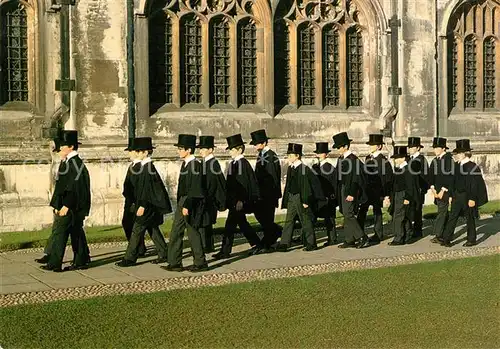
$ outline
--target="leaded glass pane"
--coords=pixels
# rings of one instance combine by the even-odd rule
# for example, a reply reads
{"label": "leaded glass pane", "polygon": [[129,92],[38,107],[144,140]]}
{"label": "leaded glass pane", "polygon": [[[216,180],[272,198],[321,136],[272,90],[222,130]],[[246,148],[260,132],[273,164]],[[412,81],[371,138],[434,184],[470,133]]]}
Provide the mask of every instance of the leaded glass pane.
{"label": "leaded glass pane", "polygon": [[309,26],[302,26],[299,31],[299,105],[315,105],[315,92],[316,94],[315,85],[315,35],[313,27]]}
{"label": "leaded glass pane", "polygon": [[229,25],[224,17],[218,17],[210,22],[211,33],[210,38],[211,56],[210,54],[211,66],[210,103],[212,104],[228,104],[230,101],[230,48]]}
{"label": "leaded glass pane", "polygon": [[470,36],[465,40],[465,58],[464,62],[465,72],[465,108],[475,108],[477,103],[477,94],[476,90],[477,86],[476,79],[477,60],[476,53],[476,39]]}
{"label": "leaded glass pane", "polygon": [[361,32],[352,29],[348,31],[347,40],[347,87],[348,85],[347,101],[349,107],[355,107],[362,106],[363,88],[363,45]]}
{"label": "leaded glass pane", "polygon": [[202,103],[202,42],[201,25],[194,15],[190,15],[183,18],[181,25],[181,62],[182,104],[193,103]]}
{"label": "leaded glass pane", "polygon": [[484,95],[483,100],[485,109],[495,108],[496,98],[495,99],[496,84],[497,82],[495,77],[496,75],[495,67],[496,61],[495,50],[496,50],[494,37],[490,37],[485,40],[484,45]]}
{"label": "leaded glass pane", "polygon": [[238,102],[239,105],[246,104],[256,104],[257,100],[257,33],[255,24],[249,20],[239,23],[238,38]]}
{"label": "leaded glass pane", "polygon": [[339,106],[339,76],[340,70],[339,47],[339,34],[335,27],[329,26],[324,28],[323,31],[323,102],[325,106]]}

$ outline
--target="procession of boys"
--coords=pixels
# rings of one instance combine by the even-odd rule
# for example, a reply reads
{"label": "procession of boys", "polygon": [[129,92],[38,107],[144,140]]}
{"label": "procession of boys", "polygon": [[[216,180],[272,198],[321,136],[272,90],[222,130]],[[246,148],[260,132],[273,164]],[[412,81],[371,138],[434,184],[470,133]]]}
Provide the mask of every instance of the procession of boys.
{"label": "procession of boys", "polygon": [[[155,147],[150,137],[131,138],[126,149],[131,161],[123,185],[124,206],[122,224],[128,243],[124,256],[116,265],[123,268],[136,266],[138,259],[146,256],[145,233],[150,235],[158,257],[151,262],[166,270],[198,272],[208,270],[208,260],[224,260],[231,257],[235,234],[241,232],[250,246],[249,255],[290,251],[293,244],[301,243],[305,252],[318,250],[315,226],[323,219],[328,238],[322,247],[336,246],[343,249],[354,248],[361,249],[379,244],[391,234],[390,246],[410,244],[423,238],[422,210],[426,195],[431,195],[438,210],[434,221],[431,242],[450,248],[459,217],[465,216],[467,224],[467,247],[477,245],[475,220],[478,216],[478,208],[488,202],[487,190],[481,169],[471,160],[472,150],[469,139],[456,140],[454,151],[450,152],[445,138],[435,137],[432,144],[435,157],[429,164],[422,152],[424,147],[419,137],[409,137],[406,145],[396,145],[389,160],[382,152],[385,144],[383,134],[371,134],[366,144],[371,148],[365,160],[358,157],[349,149],[353,141],[345,131],[332,136],[333,143],[319,141],[314,152],[317,159],[311,167],[303,162],[303,144],[289,143],[286,154],[288,164],[285,187],[282,192],[280,156],[270,148],[265,130],[252,131],[250,144],[257,153],[255,169],[245,157],[247,142],[238,134],[227,137],[227,151],[232,159],[224,170],[215,156],[214,137],[180,134],[175,146],[182,161],[175,202],[171,202],[169,194],[152,158]],[[78,131],[62,131],[54,141],[54,150],[61,158],[51,203],[54,215],[52,231],[43,257],[37,260],[43,269],[58,272],[89,268],[91,260],[84,229],[84,220],[89,215],[91,206],[91,181],[88,171],[78,153]],[[219,213],[228,210],[220,248],[215,250],[213,228]],[[193,265],[183,266],[183,245],[186,233],[193,258]],[[168,213],[174,213],[173,223],[166,242],[160,227]],[[69,237],[74,256],[71,265],[63,268],[63,257]],[[275,215],[281,199],[281,209],[287,209],[284,227],[275,223]],[[343,215],[343,241],[339,240],[336,228],[336,209]],[[246,218],[253,213],[263,232],[262,239]],[[366,229],[366,216],[371,206],[374,219],[373,231]],[[389,204],[390,224],[383,225],[382,208]],[[301,236],[293,237],[297,220],[301,227]],[[336,164],[328,159],[332,150],[337,152]]]}

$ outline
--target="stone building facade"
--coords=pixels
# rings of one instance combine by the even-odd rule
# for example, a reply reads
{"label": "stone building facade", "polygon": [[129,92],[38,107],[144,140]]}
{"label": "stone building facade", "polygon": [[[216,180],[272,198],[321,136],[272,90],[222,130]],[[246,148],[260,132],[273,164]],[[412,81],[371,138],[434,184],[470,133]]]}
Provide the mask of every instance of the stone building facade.
{"label": "stone building facade", "polygon": [[[421,136],[430,158],[432,137],[440,135],[452,141],[465,137],[473,139],[475,158],[484,168],[491,198],[500,199],[500,4],[497,0],[246,0],[134,0],[134,53],[136,113],[136,136],[153,136],[157,147],[155,157],[173,197],[179,166],[173,145],[178,133],[213,134],[218,140],[217,156],[227,159],[224,149],[225,137],[240,132],[246,139],[254,129],[266,128],[278,153],[284,154],[288,141],[303,142],[309,158],[316,141],[331,141],[332,134],[348,130],[358,154],[365,155],[368,133],[384,132],[389,153],[394,144],[402,144],[408,136]],[[118,224],[121,206],[121,184],[128,163],[123,149],[128,137],[127,10],[125,1],[110,0],[69,0],[0,0],[0,231],[37,229],[50,224],[52,219],[48,204],[57,163],[50,150],[50,131],[59,128],[78,129],[83,143],[80,152],[88,164],[92,176],[93,208],[88,224]],[[70,20],[62,21],[64,10]]]}

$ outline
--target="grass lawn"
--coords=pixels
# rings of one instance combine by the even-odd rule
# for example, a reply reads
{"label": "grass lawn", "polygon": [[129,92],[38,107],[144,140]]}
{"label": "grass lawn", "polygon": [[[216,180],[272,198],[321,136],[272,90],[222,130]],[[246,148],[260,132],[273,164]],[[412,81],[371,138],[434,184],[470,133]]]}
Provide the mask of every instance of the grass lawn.
{"label": "grass lawn", "polygon": [[499,308],[500,290],[498,286],[500,255],[380,269],[327,274],[315,276],[141,295],[116,296],[77,301],[62,301],[48,304],[21,306],[0,309],[3,326],[0,339],[2,348],[248,348],[498,348],[500,344],[499,332],[500,324]]}
{"label": "grass lawn", "polygon": [[[43,230],[35,231],[10,232],[0,233],[0,251],[3,251],[46,246],[45,245],[52,229],[48,228]],[[86,228],[87,239],[89,243],[94,243],[116,241],[125,241],[126,239],[121,226],[108,226],[104,227],[90,227]],[[494,214],[500,212],[500,200],[496,200],[488,203],[480,208],[480,214]],[[424,213],[428,218],[432,218],[437,211],[437,207],[434,205],[424,206]],[[225,218],[219,218],[215,227],[215,234],[222,234],[225,222]],[[171,229],[172,221],[170,217],[161,228],[165,236],[168,236]],[[259,230],[260,226],[252,215],[247,218],[255,229]],[[276,215],[276,223],[283,225],[285,219],[285,215]],[[384,221],[388,222],[389,216],[386,209],[384,209]],[[343,224],[343,217],[337,218],[337,225]],[[322,226],[323,222],[321,219],[318,226]],[[367,224],[369,224],[370,216],[367,220]],[[372,213],[370,208],[369,214]]]}

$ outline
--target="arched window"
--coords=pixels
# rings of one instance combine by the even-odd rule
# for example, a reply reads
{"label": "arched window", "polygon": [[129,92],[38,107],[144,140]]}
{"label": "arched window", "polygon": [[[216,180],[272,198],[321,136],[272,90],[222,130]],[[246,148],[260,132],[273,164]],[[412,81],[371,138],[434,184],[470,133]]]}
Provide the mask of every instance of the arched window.
{"label": "arched window", "polygon": [[299,76],[298,74],[299,86],[299,106],[305,106],[314,105],[316,96],[315,65],[315,58],[316,54],[315,43],[315,32],[313,26],[309,24],[304,24],[299,27],[298,34],[299,41],[298,50],[298,59],[299,63],[298,68]]}
{"label": "arched window", "polygon": [[181,62],[180,66],[181,70],[181,105],[190,103],[194,104],[198,104],[202,102],[202,77],[203,73],[202,66],[202,31],[201,24],[198,19],[193,13],[182,17],[180,26],[181,32],[180,36],[181,56]]}
{"label": "arched window", "polygon": [[10,102],[29,101],[29,92],[28,79],[29,75],[28,68],[28,29],[27,14],[25,6],[20,1],[10,1],[0,7],[0,26],[1,30],[0,43],[0,105]]}
{"label": "arched window", "polygon": [[452,16],[448,25],[448,57],[447,61],[448,67],[448,86],[449,112],[456,112],[471,111],[478,112],[483,111],[500,110],[500,87],[498,83],[499,78],[500,54],[499,43],[500,37],[498,23],[500,23],[500,7],[496,0],[478,0],[471,2],[466,2],[458,8]]}
{"label": "arched window", "polygon": [[226,17],[220,16],[210,21],[210,66],[211,70],[210,77],[210,104],[229,104],[230,100],[230,88],[231,84],[230,69],[230,63],[231,59],[230,54],[230,48],[229,25]]}
{"label": "arched window", "polygon": [[339,78],[340,74],[340,64],[339,41],[339,34],[337,28],[333,25],[329,24],[323,28],[323,97],[325,106],[339,106],[340,104]]}
{"label": "arched window", "polygon": [[357,28],[351,27],[347,33],[347,66],[348,88],[348,106],[358,107],[362,105],[363,87],[363,45],[361,32]]}
{"label": "arched window", "polygon": [[247,18],[238,22],[238,105],[252,105],[257,103],[257,32],[255,22],[249,18]]}

